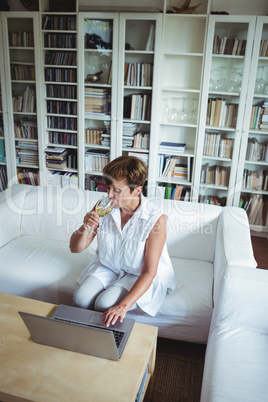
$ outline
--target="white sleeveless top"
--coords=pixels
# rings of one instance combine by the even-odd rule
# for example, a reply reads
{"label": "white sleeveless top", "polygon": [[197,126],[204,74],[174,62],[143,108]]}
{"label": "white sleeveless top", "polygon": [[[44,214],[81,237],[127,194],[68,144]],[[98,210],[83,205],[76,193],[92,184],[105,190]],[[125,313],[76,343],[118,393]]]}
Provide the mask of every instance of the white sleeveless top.
{"label": "white sleeveless top", "polygon": [[[89,275],[95,275],[102,283],[105,288],[116,283],[118,285],[130,290],[140,274],[143,266],[146,241],[153,227],[161,215],[163,214],[159,207],[154,206],[152,200],[141,196],[141,204],[121,231],[121,216],[119,208],[113,209],[111,213],[105,217],[101,219],[97,233],[98,247],[96,257],[91,265],[82,272],[77,281],[80,283]],[[165,243],[160,259],[156,275],[152,284],[145,294],[138,299],[137,304],[143,311],[152,316],[156,314],[160,307],[167,293],[171,292],[175,289],[176,283],[172,265],[169,257],[166,244]]]}

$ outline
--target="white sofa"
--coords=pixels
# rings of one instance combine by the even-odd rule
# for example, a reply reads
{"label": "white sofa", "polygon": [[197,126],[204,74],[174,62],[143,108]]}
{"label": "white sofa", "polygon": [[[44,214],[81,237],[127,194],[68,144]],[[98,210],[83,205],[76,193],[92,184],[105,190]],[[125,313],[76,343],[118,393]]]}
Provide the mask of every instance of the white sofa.
{"label": "white sofa", "polygon": [[268,291],[268,271],[259,269],[254,270],[243,267],[229,266],[226,271],[221,281],[220,288],[215,304],[206,351],[201,398],[201,402],[264,402],[268,401],[268,322],[267,311]]}
{"label": "white sofa", "polygon": [[[73,231],[81,225],[85,212],[91,209],[102,193],[78,190],[73,188],[43,187],[36,187],[21,185],[16,185],[0,194],[0,216],[1,222],[0,245],[0,291],[58,304],[72,304],[72,296],[76,287],[76,279],[80,273],[90,262],[96,248],[96,239],[87,250],[80,254],[72,254],[69,250],[69,239]],[[201,343],[207,342],[214,301],[219,291],[221,280],[228,266],[236,265],[243,267],[256,268],[252,250],[248,220],[244,210],[232,207],[228,208],[201,204],[157,199],[152,202],[159,203],[168,217],[168,230],[167,243],[176,276],[177,288],[173,294],[167,296],[158,314],[154,317],[149,317],[139,309],[128,314],[139,322],[159,326],[159,336],[178,340]]]}

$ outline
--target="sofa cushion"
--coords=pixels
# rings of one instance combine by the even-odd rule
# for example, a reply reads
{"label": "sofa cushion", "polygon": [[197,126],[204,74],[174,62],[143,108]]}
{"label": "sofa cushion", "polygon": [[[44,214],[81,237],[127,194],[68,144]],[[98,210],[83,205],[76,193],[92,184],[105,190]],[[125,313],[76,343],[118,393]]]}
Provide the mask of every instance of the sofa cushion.
{"label": "sofa cushion", "polygon": [[212,294],[213,272],[213,264],[209,262],[186,259],[171,258],[174,269],[176,280],[179,285],[177,289],[171,294],[166,297],[159,311],[155,317],[149,317],[140,310],[135,310],[128,313],[128,316],[132,317],[138,322],[157,326],[159,329],[159,336],[171,339],[178,339],[190,342],[203,343],[207,343],[208,332],[212,311]]}
{"label": "sofa cushion", "polygon": [[193,259],[213,262],[215,254],[215,243],[218,219],[223,207],[194,203],[189,203],[181,201],[163,200],[163,208],[168,217],[167,227],[168,231],[167,236],[167,245],[170,256],[175,257],[189,259]]}
{"label": "sofa cushion", "polygon": [[4,247],[0,251],[1,270],[0,271],[0,291],[39,300],[57,304],[72,304],[72,296],[76,286],[76,279],[92,258],[94,253],[90,247],[82,253],[78,254],[72,254],[69,249],[68,243],[59,241],[44,239],[37,237],[21,236],[10,242]]}
{"label": "sofa cushion", "polygon": [[91,210],[103,193],[99,192],[86,192],[81,190],[70,188],[46,187],[33,187],[28,191],[26,195],[22,213],[21,232],[22,235],[38,236],[47,239],[53,239],[59,241],[69,241],[71,234],[81,226],[84,217],[87,211]]}

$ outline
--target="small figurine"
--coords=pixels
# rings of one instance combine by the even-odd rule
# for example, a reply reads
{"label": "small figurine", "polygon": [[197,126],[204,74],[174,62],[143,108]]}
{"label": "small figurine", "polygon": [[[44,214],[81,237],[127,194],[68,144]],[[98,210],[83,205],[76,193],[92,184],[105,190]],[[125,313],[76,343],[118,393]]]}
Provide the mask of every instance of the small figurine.
{"label": "small figurine", "polygon": [[98,72],[93,74],[88,74],[85,80],[86,83],[95,83],[99,82],[101,78],[101,74],[103,74],[103,71],[102,70]]}
{"label": "small figurine", "polygon": [[172,7],[166,11],[168,12],[166,13],[183,14],[191,14],[199,7],[201,3],[200,3],[197,5],[190,7],[189,8],[191,0],[185,0],[181,7]]}

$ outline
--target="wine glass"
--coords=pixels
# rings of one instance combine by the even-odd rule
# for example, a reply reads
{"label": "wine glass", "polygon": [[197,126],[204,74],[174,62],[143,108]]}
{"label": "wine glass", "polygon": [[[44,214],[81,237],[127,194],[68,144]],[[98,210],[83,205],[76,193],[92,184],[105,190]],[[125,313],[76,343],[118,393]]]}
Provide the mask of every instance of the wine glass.
{"label": "wine glass", "polygon": [[263,94],[264,92],[265,87],[267,83],[266,82],[263,78],[264,67],[263,66],[259,66],[258,69],[257,78],[255,84],[255,93],[258,94]]}
{"label": "wine glass", "polygon": [[[98,215],[99,217],[103,217],[109,214],[112,210],[114,206],[114,201],[109,199],[109,197],[107,196],[103,196],[97,203],[95,207],[95,211]],[[95,234],[97,234],[93,229],[93,228],[89,226],[85,226],[85,228],[91,231]]]}
{"label": "wine glass", "polygon": [[108,196],[104,196],[97,202],[95,210],[99,217],[103,217],[109,214],[112,210],[114,206],[114,204],[113,200],[110,200]]}

